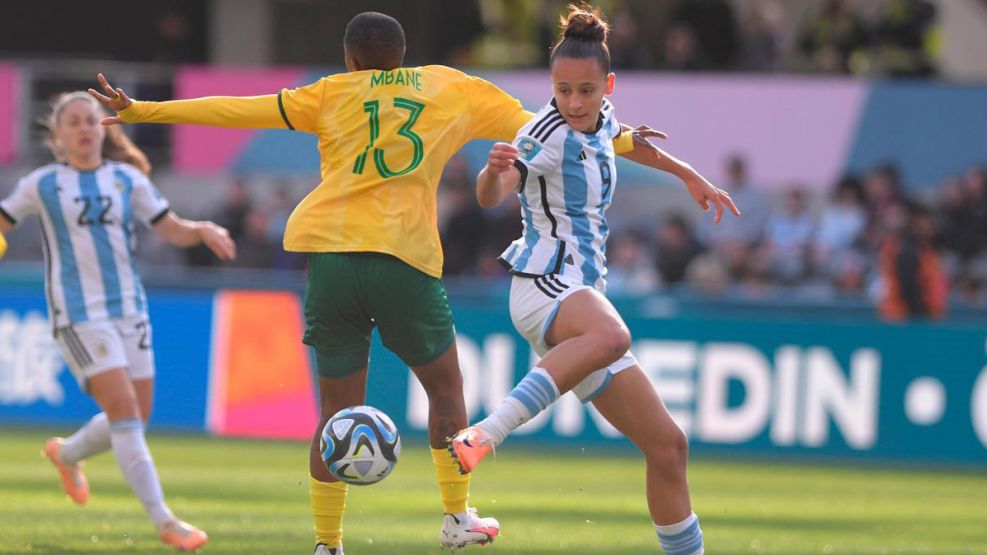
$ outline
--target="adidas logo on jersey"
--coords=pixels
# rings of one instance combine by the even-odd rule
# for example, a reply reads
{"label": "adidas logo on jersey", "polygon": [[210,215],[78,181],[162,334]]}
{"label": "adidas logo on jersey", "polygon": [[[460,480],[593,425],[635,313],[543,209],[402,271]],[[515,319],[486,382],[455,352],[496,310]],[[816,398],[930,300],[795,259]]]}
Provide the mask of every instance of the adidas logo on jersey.
{"label": "adidas logo on jersey", "polygon": [[574,260],[571,254],[568,254],[564,260],[566,264],[574,264]]}
{"label": "adidas logo on jersey", "polygon": [[580,153],[577,158],[578,161],[582,161],[586,160],[587,157],[585,151],[581,150]]}

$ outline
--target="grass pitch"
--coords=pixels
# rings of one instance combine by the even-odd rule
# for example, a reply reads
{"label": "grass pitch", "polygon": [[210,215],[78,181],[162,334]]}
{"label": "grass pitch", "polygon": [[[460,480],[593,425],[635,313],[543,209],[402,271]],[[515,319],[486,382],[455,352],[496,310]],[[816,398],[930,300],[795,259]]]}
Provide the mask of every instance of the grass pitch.
{"label": "grass pitch", "polygon": [[[701,516],[708,554],[987,554],[987,473],[930,472],[697,460],[689,468],[695,511]],[[643,461],[629,451],[615,456],[587,455],[577,445],[553,451],[536,451],[510,443],[476,472],[470,502],[501,521],[504,533],[491,547],[466,550],[490,554],[643,554],[660,552],[645,506]],[[152,434],[149,440],[169,502],[176,514],[208,531],[211,540],[204,554],[310,554],[313,544],[307,494],[306,445],[298,443],[247,441]],[[173,554],[162,544],[117,470],[112,454],[103,454],[88,462],[87,473],[93,490],[89,506],[74,506],[60,491],[55,470],[38,454],[49,431],[0,428],[0,553],[35,554]],[[379,485],[350,489],[344,543],[348,555],[438,554],[437,539],[441,513],[431,464],[425,447],[407,440],[396,472]]]}

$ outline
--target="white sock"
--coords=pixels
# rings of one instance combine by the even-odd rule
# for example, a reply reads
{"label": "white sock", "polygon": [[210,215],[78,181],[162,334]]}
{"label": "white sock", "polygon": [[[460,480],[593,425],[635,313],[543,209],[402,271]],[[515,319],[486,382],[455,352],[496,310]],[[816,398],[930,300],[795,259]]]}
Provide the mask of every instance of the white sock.
{"label": "white sock", "polygon": [[167,521],[175,516],[164,502],[164,495],[144,435],[144,425],[140,419],[127,419],[109,422],[112,447],[119,467],[131,489],[141,502],[157,528]]}
{"label": "white sock", "polygon": [[559,390],[549,373],[543,368],[536,367],[531,370],[491,414],[476,425],[492,440],[494,445],[500,445],[512,431],[533,418],[557,400],[559,396]]}
{"label": "white sock", "polygon": [[59,452],[59,457],[63,463],[71,465],[97,454],[107,451],[111,448],[110,428],[108,418],[103,411],[94,416],[84,425],[71,436],[65,440]]}
{"label": "white sock", "polygon": [[678,523],[667,525],[655,525],[655,529],[659,538],[660,543],[666,555],[704,555],[702,532],[699,525],[698,517],[693,512],[688,518]]}

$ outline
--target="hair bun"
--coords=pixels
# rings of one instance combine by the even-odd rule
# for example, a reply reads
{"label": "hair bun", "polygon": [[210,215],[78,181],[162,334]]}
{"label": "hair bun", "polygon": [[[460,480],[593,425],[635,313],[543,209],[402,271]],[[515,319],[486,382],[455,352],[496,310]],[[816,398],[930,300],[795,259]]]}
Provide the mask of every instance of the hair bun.
{"label": "hair bun", "polygon": [[605,42],[609,28],[608,24],[603,20],[602,16],[597,10],[589,11],[570,6],[570,12],[564,21],[564,38],[569,38],[589,42]]}

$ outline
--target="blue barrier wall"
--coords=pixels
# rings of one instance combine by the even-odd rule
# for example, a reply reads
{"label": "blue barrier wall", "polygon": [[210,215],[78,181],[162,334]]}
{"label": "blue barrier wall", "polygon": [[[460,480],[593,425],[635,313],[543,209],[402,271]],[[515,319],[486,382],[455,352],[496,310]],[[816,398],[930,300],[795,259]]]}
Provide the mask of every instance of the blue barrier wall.
{"label": "blue barrier wall", "polygon": [[[635,338],[634,353],[696,449],[752,454],[807,455],[860,459],[987,464],[987,325],[976,323],[886,325],[873,320],[829,315],[822,319],[763,311],[755,317],[679,315],[673,318],[650,317],[630,308],[624,314]],[[4,285],[0,292],[0,423],[76,424],[96,410],[63,367],[51,342],[41,287]],[[155,427],[205,431],[213,318],[213,292],[166,290],[150,291],[158,374]],[[453,298],[470,419],[485,415],[533,364],[529,348],[512,329],[504,298]],[[374,340],[368,402],[388,412],[405,434],[423,436],[428,403],[406,367]],[[587,445],[625,442],[594,410],[584,408],[571,394],[519,431],[518,436],[542,443],[574,441]]]}
{"label": "blue barrier wall", "polygon": [[[98,409],[90,398],[82,392],[61,358],[54,342],[41,286],[2,285],[0,289],[0,423],[74,425],[92,416]],[[212,321],[212,292],[159,291],[151,293],[149,305],[152,322],[152,342],[155,352],[157,371],[153,425],[164,428],[189,431],[204,430],[209,370],[209,355]]]}

